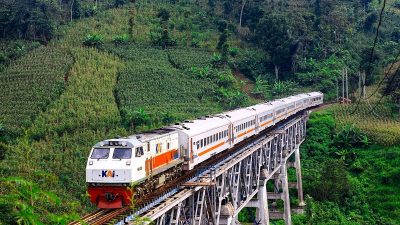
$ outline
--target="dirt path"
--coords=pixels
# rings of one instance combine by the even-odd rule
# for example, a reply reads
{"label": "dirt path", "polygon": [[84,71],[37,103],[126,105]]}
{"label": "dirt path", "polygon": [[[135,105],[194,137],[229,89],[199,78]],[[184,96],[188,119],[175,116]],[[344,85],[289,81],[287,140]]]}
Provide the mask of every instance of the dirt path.
{"label": "dirt path", "polygon": [[246,77],[244,74],[237,70],[232,71],[232,72],[235,77],[241,81],[245,82],[245,84],[242,90],[244,92],[248,95],[253,98],[256,98],[256,96],[252,93],[255,85],[253,81]]}

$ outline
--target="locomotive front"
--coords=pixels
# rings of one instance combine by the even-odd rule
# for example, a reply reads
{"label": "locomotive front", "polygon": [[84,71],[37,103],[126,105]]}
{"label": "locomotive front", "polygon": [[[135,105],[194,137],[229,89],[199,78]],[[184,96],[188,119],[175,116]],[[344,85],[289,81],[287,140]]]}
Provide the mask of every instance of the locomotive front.
{"label": "locomotive front", "polygon": [[131,204],[131,200],[133,193],[130,185],[144,175],[137,173],[141,164],[133,154],[139,154],[133,151],[135,148],[140,150],[144,148],[136,147],[141,145],[140,141],[134,140],[135,141],[124,139],[114,139],[112,140],[108,140],[97,143],[92,149],[86,167],[86,181],[88,184],[88,192],[92,203],[96,204],[98,208],[120,208],[123,206]]}

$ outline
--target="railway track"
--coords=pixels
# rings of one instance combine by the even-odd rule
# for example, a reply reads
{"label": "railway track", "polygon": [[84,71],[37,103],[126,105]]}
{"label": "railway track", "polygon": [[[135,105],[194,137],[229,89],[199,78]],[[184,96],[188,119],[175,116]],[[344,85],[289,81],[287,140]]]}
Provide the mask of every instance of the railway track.
{"label": "railway track", "polygon": [[99,209],[93,212],[82,217],[80,220],[69,223],[69,225],[84,225],[88,224],[93,225],[101,225],[106,223],[112,219],[130,210],[130,207],[122,207],[124,208],[116,209]]}
{"label": "railway track", "polygon": [[[210,159],[198,165],[192,170],[187,172],[174,180],[167,183],[153,191],[151,194],[142,197],[136,200],[136,208],[140,209],[159,198],[167,193],[169,193],[175,189],[179,189],[185,183],[198,176],[201,168],[208,167],[214,165],[232,155],[236,153],[240,150],[245,146],[257,140],[277,127],[283,124],[287,121],[304,112],[302,111],[295,115],[290,116],[286,120],[278,122],[275,126],[271,127],[256,135],[242,142],[228,150],[220,153],[214,156]],[[69,224],[70,225],[86,224],[95,225],[106,224],[110,224],[114,218],[119,218],[130,214],[133,212],[132,207],[125,207],[118,209],[101,209],[89,214],[82,217],[79,221],[75,221]],[[325,105],[325,104],[318,107],[312,109],[317,109]]]}

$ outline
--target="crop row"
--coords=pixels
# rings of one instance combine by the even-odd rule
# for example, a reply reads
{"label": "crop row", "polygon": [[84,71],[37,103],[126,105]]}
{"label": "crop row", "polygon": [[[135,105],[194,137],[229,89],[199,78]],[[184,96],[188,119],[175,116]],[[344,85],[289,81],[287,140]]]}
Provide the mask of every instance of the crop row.
{"label": "crop row", "polygon": [[41,47],[32,51],[8,66],[5,70],[0,73],[0,99],[2,103],[2,107],[0,107],[0,121],[12,130],[17,129],[32,120],[36,114],[45,109],[49,103],[60,95],[64,87],[64,83],[65,75],[69,70],[73,62],[73,57],[64,50],[57,48]]}
{"label": "crop row", "polygon": [[371,140],[376,143],[382,145],[387,146],[396,145],[400,144],[400,120],[392,116],[390,110],[383,105],[376,107],[367,103],[361,103],[355,111],[355,105],[343,106],[337,107],[333,109],[334,115],[336,120],[340,126],[344,126],[346,124],[353,124],[357,127],[364,131]]}
{"label": "crop row", "polygon": [[140,46],[110,46],[105,46],[107,50],[126,60],[126,65],[124,70],[120,71],[116,91],[118,100],[121,111],[134,111],[141,107],[151,115],[159,115],[165,113],[170,113],[179,119],[193,118],[193,117],[217,112],[221,110],[219,105],[211,100],[211,95],[217,86],[208,80],[199,80],[195,79],[189,70],[191,66],[199,66],[208,65],[211,58],[211,54],[203,51],[191,49],[175,49],[163,50],[155,48]]}

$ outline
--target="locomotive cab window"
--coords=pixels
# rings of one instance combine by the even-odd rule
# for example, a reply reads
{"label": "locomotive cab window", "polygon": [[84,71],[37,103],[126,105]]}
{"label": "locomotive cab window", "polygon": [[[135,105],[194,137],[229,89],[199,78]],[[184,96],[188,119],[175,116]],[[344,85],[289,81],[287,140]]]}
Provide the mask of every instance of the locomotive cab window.
{"label": "locomotive cab window", "polygon": [[132,156],[132,149],[126,148],[115,148],[113,154],[113,159],[130,159]]}
{"label": "locomotive cab window", "polygon": [[[143,147],[137,147],[135,151],[135,157],[139,157],[143,155],[144,154]],[[114,152],[115,154],[115,151]]]}
{"label": "locomotive cab window", "polygon": [[109,156],[110,149],[108,148],[95,148],[92,153],[91,157],[89,158],[94,159],[107,159]]}

